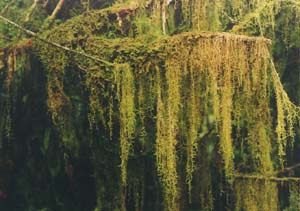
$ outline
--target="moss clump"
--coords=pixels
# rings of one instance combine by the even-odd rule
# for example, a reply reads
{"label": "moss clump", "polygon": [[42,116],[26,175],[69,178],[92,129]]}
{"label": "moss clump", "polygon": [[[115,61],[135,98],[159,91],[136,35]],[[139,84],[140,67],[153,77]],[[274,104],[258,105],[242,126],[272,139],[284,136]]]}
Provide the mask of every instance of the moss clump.
{"label": "moss clump", "polygon": [[[61,55],[54,51],[45,51],[40,47],[39,54],[44,58],[54,58],[43,62],[49,70],[48,83],[48,104],[54,120],[57,113],[65,113],[64,109],[68,104],[69,99],[63,88],[68,77],[63,71],[71,58],[76,63],[76,67],[84,70],[84,79],[89,98],[90,114],[88,118],[92,125],[98,122],[110,129],[120,127],[119,133],[121,165],[121,184],[126,185],[127,164],[134,149],[136,138],[154,132],[146,127],[138,128],[136,122],[141,111],[143,118],[154,119],[154,113],[139,106],[135,101],[141,98],[141,91],[154,85],[155,89],[151,89],[147,95],[150,100],[142,100],[145,107],[156,108],[155,145],[155,153],[157,170],[161,183],[165,210],[179,210],[178,200],[182,191],[179,185],[182,176],[178,173],[179,164],[178,157],[178,147],[184,147],[186,154],[185,164],[186,174],[185,178],[189,192],[193,192],[193,174],[195,170],[195,161],[198,149],[199,134],[210,129],[203,120],[213,117],[208,123],[215,125],[215,130],[219,135],[218,146],[223,162],[223,169],[229,181],[233,181],[237,166],[245,170],[259,173],[265,175],[273,172],[272,151],[277,150],[279,158],[284,159],[283,155],[286,146],[287,136],[292,134],[294,122],[298,119],[298,108],[291,103],[283,89],[268,52],[269,41],[262,38],[256,38],[220,33],[186,33],[157,41],[152,44],[143,44],[130,38],[113,40],[100,37],[94,37],[83,39],[80,46],[83,51],[106,58],[114,67],[103,64],[99,65],[92,61],[83,61],[77,56],[63,56],[62,63],[57,63],[55,55]],[[277,122],[278,148],[270,149],[274,144],[273,135],[269,132],[274,128],[270,111],[270,94],[275,91],[277,106]],[[245,163],[234,159],[236,150],[242,148],[242,140],[247,140],[248,149],[250,154]],[[118,101],[119,111],[114,114],[110,104],[116,100]],[[150,81],[145,81],[137,86],[135,80],[146,75]],[[68,123],[68,115],[58,115]],[[119,124],[112,120],[112,115],[119,120]],[[187,118],[180,118],[180,114],[188,114]],[[233,135],[234,129],[240,136]],[[186,132],[183,126],[188,127]],[[251,167],[247,167],[250,161]],[[60,69],[56,68],[58,64]]]}
{"label": "moss clump", "polygon": [[[255,38],[222,33],[187,33],[154,41],[150,39],[148,43],[142,43],[142,37],[130,38],[134,22],[132,18],[134,8],[124,11],[120,6],[115,8],[89,13],[67,22],[60,27],[45,33],[44,36],[63,45],[108,61],[110,65],[97,63],[91,60],[84,60],[78,55],[65,54],[40,43],[36,45],[38,53],[48,72],[48,105],[54,124],[69,137],[76,132],[69,123],[73,104],[65,85],[70,79],[65,71],[72,68],[81,71],[82,86],[86,92],[79,95],[90,99],[87,118],[94,133],[100,130],[100,124],[110,131],[110,140],[119,135],[120,144],[121,182],[125,187],[127,179],[127,166],[131,156],[135,155],[135,140],[148,135],[147,140],[151,143],[143,146],[155,149],[157,172],[160,178],[166,211],[179,209],[177,202],[182,192],[180,185],[183,175],[179,174],[178,150],[183,147],[186,154],[184,161],[186,172],[184,176],[188,187],[188,192],[193,193],[193,178],[200,137],[213,124],[219,137],[217,145],[222,158],[224,174],[232,183],[237,166],[242,170],[265,174],[273,173],[272,153],[275,149],[283,165],[287,137],[293,137],[293,123],[298,120],[298,108],[291,103],[283,89],[273,65],[268,51],[269,41],[262,38]],[[217,30],[222,26],[219,17],[215,17],[224,6],[221,2],[209,3],[206,8],[213,8],[214,13],[201,13],[213,22],[212,27]],[[272,131],[275,127],[270,112],[270,101],[273,90],[276,96],[277,112],[277,148],[271,148],[274,142]],[[200,15],[193,10],[193,14],[188,14],[185,18],[200,29],[207,27]],[[235,151],[243,148],[243,140],[246,140],[249,154],[241,161],[235,158]],[[154,130],[146,127],[145,119],[155,119]],[[141,98],[146,87],[156,87],[148,91],[149,100]],[[135,80],[146,75],[150,80],[137,85]],[[233,13],[239,18],[243,11],[232,8]],[[142,128],[138,128],[137,123],[139,116],[143,124]],[[119,134],[112,134],[114,129],[119,128]],[[181,118],[180,114],[188,114],[187,118]],[[120,109],[113,110],[116,104]],[[152,107],[151,111],[143,108]],[[144,105],[139,106],[136,100]]]}

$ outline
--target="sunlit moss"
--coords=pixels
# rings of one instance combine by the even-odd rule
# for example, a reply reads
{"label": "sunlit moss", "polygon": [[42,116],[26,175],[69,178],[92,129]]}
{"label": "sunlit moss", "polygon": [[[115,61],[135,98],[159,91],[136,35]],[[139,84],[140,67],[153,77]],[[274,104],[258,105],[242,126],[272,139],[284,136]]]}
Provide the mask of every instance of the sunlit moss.
{"label": "sunlit moss", "polygon": [[[126,187],[127,173],[127,164],[130,157],[134,140],[149,141],[149,137],[155,137],[146,131],[145,117],[152,118],[156,114],[155,143],[154,149],[157,170],[160,180],[163,194],[165,210],[179,210],[178,202],[181,196],[180,182],[181,176],[178,172],[178,148],[183,146],[186,153],[186,172],[185,179],[188,191],[193,192],[193,174],[195,170],[195,160],[198,149],[199,134],[208,130],[208,126],[202,123],[208,122],[207,118],[214,117],[209,122],[214,125],[217,136],[218,150],[223,162],[222,169],[228,181],[232,182],[238,166],[254,172],[266,175],[273,172],[273,162],[270,155],[274,150],[278,150],[278,155],[283,162],[287,137],[293,137],[293,125],[298,118],[298,108],[291,103],[283,89],[273,65],[268,50],[270,40],[222,33],[187,33],[165,38],[152,43],[143,43],[136,39],[108,39],[101,37],[90,37],[82,40],[82,46],[86,52],[93,53],[109,60],[114,67],[108,67],[103,64],[99,65],[75,56],[72,58],[85,68],[85,85],[89,93],[89,104],[90,110],[89,122],[93,124],[100,121],[111,129],[114,123],[112,116],[120,121],[120,133],[121,183]],[[57,113],[68,110],[68,97],[64,91],[64,69],[68,66],[69,56],[57,54],[56,51],[46,51],[42,50],[43,58],[55,58],[60,62],[51,64],[51,59],[42,61],[55,71],[49,72],[48,105],[55,123],[56,118],[69,118]],[[278,148],[273,147],[273,119],[270,113],[270,100],[273,89],[276,95],[277,111],[277,122]],[[251,165],[248,169],[244,163],[234,160],[236,151],[241,145],[239,140],[247,140]],[[146,81],[142,83],[152,83],[152,90],[145,90],[143,84],[134,80],[151,73],[156,76],[154,82]],[[114,96],[118,101],[119,117],[113,112]],[[150,107],[156,108],[156,112],[152,113],[146,110],[144,104]],[[137,131],[137,121],[142,124]],[[235,136],[234,130],[238,130],[239,136]],[[185,119],[178,116],[186,114]],[[73,38],[68,38],[68,42],[72,42]],[[54,53],[59,56],[49,56]],[[100,118],[95,118],[100,113]]]}
{"label": "sunlit moss", "polygon": [[[221,175],[232,184],[236,193],[236,210],[253,211],[278,210],[278,202],[277,187],[274,183],[266,181],[239,180],[234,178],[239,171],[258,174],[263,178],[274,174],[278,157],[280,166],[284,167],[287,142],[294,139],[294,126],[299,120],[299,109],[289,99],[283,88],[268,51],[270,41],[262,38],[254,38],[222,33],[188,33],[162,38],[157,31],[175,32],[187,30],[196,31],[230,31],[236,33],[272,36],[278,26],[275,22],[278,17],[283,19],[283,41],[286,46],[297,45],[299,25],[292,34],[290,24],[299,21],[299,3],[287,0],[237,0],[227,1],[191,0],[173,1],[167,7],[167,1],[154,0],[149,6],[147,1],[124,1],[120,0],[116,6],[99,11],[91,11],[45,33],[41,36],[81,52],[86,52],[96,58],[104,59],[107,63],[101,63],[53,48],[43,43],[37,42],[36,50],[47,74],[47,104],[53,125],[57,129],[62,141],[70,140],[77,143],[76,135],[78,128],[72,125],[72,112],[76,103],[71,104],[73,96],[66,90],[75,83],[67,73],[69,69],[80,70],[78,79],[81,86],[79,101],[85,101],[84,121],[89,127],[93,144],[97,144],[110,140],[112,146],[119,137],[120,149],[119,154],[121,187],[130,191],[124,191],[121,210],[125,210],[128,194],[134,197],[135,209],[141,211],[144,191],[139,179],[135,178],[128,182],[128,160],[153,153],[156,159],[156,167],[160,182],[164,201],[163,206],[166,211],[181,209],[181,199],[185,197],[185,189],[189,192],[189,202],[191,204],[194,188],[194,175],[197,168],[196,159],[205,159],[215,153],[216,161],[222,160],[217,167]],[[13,136],[14,92],[11,88],[18,58],[15,51],[8,53],[5,84],[9,97],[1,106],[1,133],[5,133],[8,140]],[[210,164],[206,163],[203,169],[199,198],[202,208],[213,210],[212,175]],[[216,152],[199,154],[200,144],[213,147]],[[99,187],[99,195],[98,210],[102,207],[105,191]],[[178,12],[182,12],[181,20],[174,24],[169,24]],[[144,11],[147,6],[147,13],[141,18],[135,18],[136,10]],[[202,135],[211,132],[214,139],[204,141]],[[290,12],[286,17],[281,17],[280,12],[287,7]],[[141,38],[141,33],[149,33],[149,39]],[[292,186],[290,195],[299,195]],[[135,145],[142,144],[142,149],[134,149]],[[174,6],[173,14],[166,9]],[[129,2],[133,4],[129,7],[123,3]],[[118,128],[120,133],[113,134]],[[175,29],[166,29],[169,25]]]}
{"label": "sunlit moss", "polygon": [[135,91],[134,76],[130,67],[128,63],[123,65],[118,65],[115,70],[115,75],[118,92],[118,97],[120,105],[119,104],[120,112],[120,131],[121,163],[121,176],[122,184],[126,185],[127,171],[127,163],[130,150],[132,144],[131,142],[134,137],[135,131],[136,118],[135,107]]}
{"label": "sunlit moss", "polygon": [[198,147],[198,132],[201,122],[200,118],[201,118],[199,102],[199,98],[198,100],[197,97],[195,83],[195,78],[193,70],[191,70],[190,75],[190,88],[189,90],[190,94],[189,98],[188,119],[189,125],[187,141],[187,153],[186,176],[186,180],[188,187],[189,193],[189,197],[191,197],[192,186],[193,173],[195,169],[195,158],[197,153]]}
{"label": "sunlit moss", "polygon": [[238,211],[244,210],[249,211],[263,211],[274,210],[274,211],[278,210],[277,184],[267,181],[244,180],[237,180],[234,185],[235,187],[236,195],[235,193],[236,199],[236,203],[235,210]]}
{"label": "sunlit moss", "polygon": [[275,93],[277,105],[277,125],[276,129],[278,145],[278,154],[280,158],[281,164],[283,167],[283,159],[286,152],[285,152],[288,139],[293,140],[294,134],[294,130],[293,130],[295,122],[299,120],[299,108],[294,105],[289,99],[281,83],[278,75],[272,62],[272,70],[273,68],[272,75],[271,75]]}
{"label": "sunlit moss", "polygon": [[167,93],[166,91],[167,96],[163,97],[161,96],[163,95],[161,87],[160,87],[162,83],[159,68],[157,71],[157,81],[158,85],[157,96],[157,106],[156,141],[155,150],[157,170],[159,175],[161,179],[163,189],[164,197],[164,208],[169,211],[174,210],[178,210],[178,202],[177,204],[178,195],[176,161],[176,149],[177,139],[176,141],[177,129],[178,113],[180,98],[179,92],[179,88],[178,84],[180,79],[178,70],[174,69],[173,70],[171,66],[167,66],[166,73],[166,79],[168,84]]}

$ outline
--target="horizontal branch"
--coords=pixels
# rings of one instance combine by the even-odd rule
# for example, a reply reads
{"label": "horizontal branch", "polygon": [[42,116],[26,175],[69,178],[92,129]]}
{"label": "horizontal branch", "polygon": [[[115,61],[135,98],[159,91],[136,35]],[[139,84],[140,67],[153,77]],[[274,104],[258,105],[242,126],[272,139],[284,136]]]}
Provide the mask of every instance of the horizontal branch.
{"label": "horizontal branch", "polygon": [[232,176],[236,179],[241,179],[258,180],[263,181],[280,182],[300,182],[300,178],[296,177],[279,177],[264,175],[252,175],[240,174],[236,174]]}
{"label": "horizontal branch", "polygon": [[22,31],[26,34],[30,36],[47,44],[65,51],[82,56],[97,62],[103,64],[110,66],[114,66],[114,64],[105,60],[100,59],[92,56],[83,52],[80,52],[61,45],[57,43],[49,41],[49,40],[39,37],[36,33],[29,30],[10,20],[0,15],[0,20],[2,20],[4,22],[9,24]]}

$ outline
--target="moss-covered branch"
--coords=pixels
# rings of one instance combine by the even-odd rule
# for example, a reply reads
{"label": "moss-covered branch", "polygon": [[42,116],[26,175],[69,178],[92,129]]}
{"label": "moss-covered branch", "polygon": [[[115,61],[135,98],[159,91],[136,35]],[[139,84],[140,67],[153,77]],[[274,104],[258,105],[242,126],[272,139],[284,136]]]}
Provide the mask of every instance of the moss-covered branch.
{"label": "moss-covered branch", "polygon": [[77,54],[83,57],[90,59],[99,63],[103,63],[106,65],[114,65],[104,60],[102,60],[87,54],[86,53],[77,51],[61,45],[57,43],[53,42],[39,36],[35,33],[27,29],[26,29],[20,25],[0,15],[0,19],[6,23],[13,25],[13,26],[30,36],[51,46],[58,48],[65,51],[70,52],[74,54]]}

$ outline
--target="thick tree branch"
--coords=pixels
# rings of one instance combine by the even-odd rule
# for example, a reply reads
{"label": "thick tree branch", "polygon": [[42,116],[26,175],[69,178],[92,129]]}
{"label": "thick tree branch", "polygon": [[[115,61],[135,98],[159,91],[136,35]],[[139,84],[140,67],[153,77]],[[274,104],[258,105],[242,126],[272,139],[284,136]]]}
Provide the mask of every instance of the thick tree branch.
{"label": "thick tree branch", "polygon": [[103,64],[110,66],[114,66],[114,64],[105,60],[100,59],[92,56],[83,52],[80,52],[61,45],[59,44],[48,40],[40,37],[35,33],[27,29],[26,29],[18,24],[0,15],[0,20],[6,23],[11,25],[20,30],[26,34],[30,36],[47,44],[65,51],[82,56],[97,62]]}

